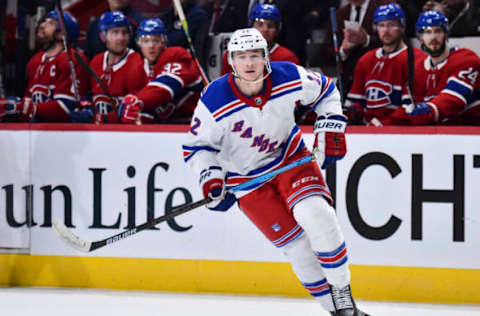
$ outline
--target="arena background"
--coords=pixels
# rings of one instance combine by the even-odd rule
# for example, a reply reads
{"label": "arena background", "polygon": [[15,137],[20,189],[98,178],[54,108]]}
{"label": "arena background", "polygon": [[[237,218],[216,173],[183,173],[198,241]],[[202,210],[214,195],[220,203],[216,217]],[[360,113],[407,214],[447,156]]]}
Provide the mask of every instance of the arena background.
{"label": "arena background", "polygon": [[[200,208],[159,225],[158,229],[146,231],[88,254],[81,253],[67,246],[53,234],[51,223],[59,218],[83,238],[91,241],[105,238],[164,214],[176,206],[202,199],[194,176],[183,164],[181,146],[189,127],[178,125],[150,126],[109,126],[54,124],[5,124],[0,127],[0,147],[5,154],[0,156],[0,248],[0,286],[41,286],[274,295],[307,296],[279,250],[270,244],[237,208],[224,213]],[[472,127],[348,127],[348,155],[325,175],[336,197],[337,213],[347,241],[352,273],[352,286],[359,299],[480,304],[480,295],[477,290],[480,279],[480,216],[478,212],[480,177],[480,129]],[[312,127],[304,127],[306,143],[312,145]]]}

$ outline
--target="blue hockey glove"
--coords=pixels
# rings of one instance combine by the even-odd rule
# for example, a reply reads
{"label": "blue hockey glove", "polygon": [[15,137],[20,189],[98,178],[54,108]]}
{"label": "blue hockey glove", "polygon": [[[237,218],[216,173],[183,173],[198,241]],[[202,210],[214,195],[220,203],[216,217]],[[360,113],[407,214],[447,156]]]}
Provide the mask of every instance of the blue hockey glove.
{"label": "blue hockey glove", "polygon": [[431,106],[427,103],[419,103],[412,109],[406,109],[405,112],[409,120],[412,125],[425,125],[433,123],[436,121],[435,116],[435,114]]}

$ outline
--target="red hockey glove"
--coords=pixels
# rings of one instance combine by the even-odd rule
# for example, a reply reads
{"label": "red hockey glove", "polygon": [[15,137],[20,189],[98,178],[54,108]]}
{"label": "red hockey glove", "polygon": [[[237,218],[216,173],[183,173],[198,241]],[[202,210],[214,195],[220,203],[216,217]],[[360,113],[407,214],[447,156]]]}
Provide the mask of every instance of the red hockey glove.
{"label": "red hockey glove", "polygon": [[155,116],[157,120],[161,122],[165,121],[173,114],[176,109],[176,106],[172,103],[167,103],[167,104],[160,106],[158,106],[155,110]]}
{"label": "red hockey glove", "polygon": [[93,121],[95,113],[93,104],[91,101],[87,100],[81,100],[77,108],[70,112],[69,115],[73,123],[90,123]]}
{"label": "red hockey glove", "polygon": [[8,97],[6,98],[0,98],[0,119],[3,119],[4,117],[11,116],[19,113],[17,104],[21,103],[21,99],[17,97]]}
{"label": "red hockey glove", "polygon": [[313,153],[317,162],[322,169],[325,169],[332,163],[343,158],[346,153],[345,131],[347,123],[347,118],[341,114],[328,114],[326,115],[320,115],[317,119],[314,126],[315,141],[314,144]]}
{"label": "red hockey glove", "polygon": [[426,125],[434,123],[438,120],[438,115],[435,108],[430,105],[431,104],[425,103],[418,103],[414,108],[410,110],[407,108],[405,111],[407,116],[409,120],[412,125]]}
{"label": "red hockey glove", "polygon": [[350,124],[361,124],[363,119],[364,112],[363,108],[361,104],[357,102],[353,102],[347,101],[345,105],[342,108],[343,113],[347,118],[347,122]]}
{"label": "red hockey glove", "polygon": [[117,114],[115,110],[117,108],[118,102],[117,98],[113,97],[111,98],[105,95],[98,95],[94,97],[95,113],[95,124],[112,123],[118,123],[119,121]]}
{"label": "red hockey glove", "polygon": [[392,113],[382,120],[382,125],[426,125],[431,124],[436,122],[437,120],[435,113],[436,113],[432,106],[427,103],[418,103],[415,108],[413,105],[407,106],[406,105],[402,106],[397,109]]}
{"label": "red hockey glove", "polygon": [[31,98],[27,97],[23,97],[19,108],[21,120],[23,121],[27,121],[28,122],[34,119],[37,111],[37,107],[36,105]]}
{"label": "red hockey glove", "polygon": [[9,97],[0,99],[0,119],[1,119],[7,116],[14,115],[18,115],[21,121],[27,122],[33,119],[35,115],[36,111],[36,106],[33,102],[31,98],[25,97],[21,100],[16,97]]}
{"label": "red hockey glove", "polygon": [[118,117],[122,123],[136,123],[140,122],[140,113],[143,106],[143,101],[139,100],[135,95],[129,94],[123,100],[118,110]]}

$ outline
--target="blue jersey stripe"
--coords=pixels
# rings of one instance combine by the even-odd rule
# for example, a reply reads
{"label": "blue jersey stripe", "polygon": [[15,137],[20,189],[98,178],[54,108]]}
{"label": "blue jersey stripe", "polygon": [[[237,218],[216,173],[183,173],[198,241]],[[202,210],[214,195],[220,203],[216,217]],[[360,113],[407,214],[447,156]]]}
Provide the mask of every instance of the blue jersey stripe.
{"label": "blue jersey stripe", "polygon": [[194,155],[200,151],[204,150],[212,152],[216,152],[217,153],[221,151],[209,146],[187,146],[183,145],[182,147],[185,152],[189,152],[188,156],[184,157],[184,161],[186,162],[191,159]]}
{"label": "blue jersey stripe", "polygon": [[313,104],[312,104],[311,108],[315,110],[318,104],[319,104],[323,101],[325,97],[329,96],[335,88],[335,86],[332,81],[331,83],[327,89],[327,90],[319,100],[318,100]]}
{"label": "blue jersey stripe", "polygon": [[452,80],[449,80],[446,87],[445,86],[445,90],[450,90],[458,94],[462,95],[465,99],[467,104],[470,103],[471,99],[472,91],[470,87],[461,83],[460,81],[450,79]]}
{"label": "blue jersey stripe", "polygon": [[77,107],[77,103],[71,99],[63,98],[59,97],[61,98],[55,98],[55,100],[59,101],[65,104],[70,111],[72,111]]}
{"label": "blue jersey stripe", "polygon": [[181,89],[183,88],[182,82],[181,82],[174,78],[167,75],[161,75],[151,81],[154,82],[158,82],[163,84],[171,88],[174,93],[176,93]]}
{"label": "blue jersey stripe", "polygon": [[272,100],[285,95],[292,92],[297,91],[302,89],[302,88],[300,85],[299,87],[295,87],[295,88],[283,91],[282,92],[271,96],[270,99],[271,100]]}
{"label": "blue jersey stripe", "polygon": [[246,104],[242,105],[244,106],[238,106],[229,111],[228,111],[217,118],[215,119],[217,123],[218,122],[223,119],[245,108],[249,106]]}

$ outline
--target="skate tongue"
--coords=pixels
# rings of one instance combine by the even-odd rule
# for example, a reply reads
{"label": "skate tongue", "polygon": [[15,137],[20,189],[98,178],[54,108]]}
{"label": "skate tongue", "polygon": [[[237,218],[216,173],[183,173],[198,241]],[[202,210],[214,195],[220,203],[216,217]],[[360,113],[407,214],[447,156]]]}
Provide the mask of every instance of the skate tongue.
{"label": "skate tongue", "polygon": [[333,300],[335,308],[337,311],[337,315],[343,315],[347,316],[353,315],[351,316],[357,315],[355,305],[351,293],[350,287],[348,285],[342,288],[331,287],[331,293]]}

